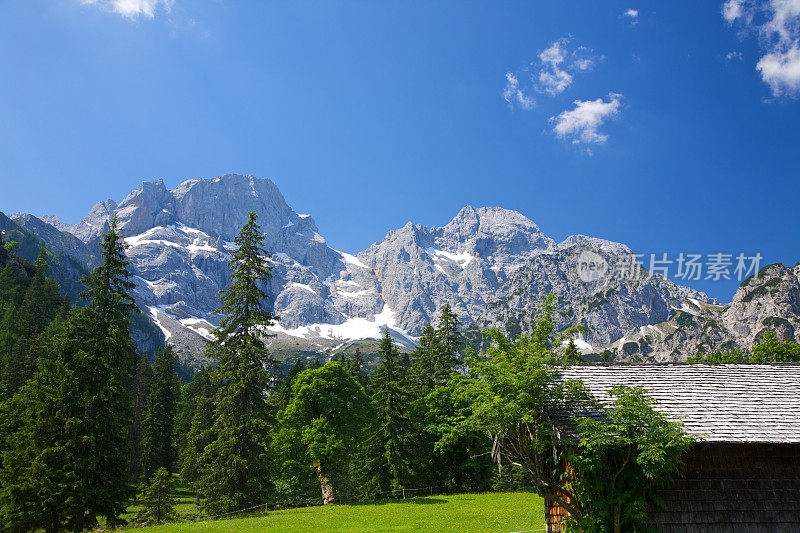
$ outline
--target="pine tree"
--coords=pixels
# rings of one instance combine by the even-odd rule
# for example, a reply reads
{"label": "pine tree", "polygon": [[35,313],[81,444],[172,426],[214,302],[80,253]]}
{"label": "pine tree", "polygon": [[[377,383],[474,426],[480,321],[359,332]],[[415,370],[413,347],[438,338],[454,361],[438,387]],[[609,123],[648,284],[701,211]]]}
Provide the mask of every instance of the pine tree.
{"label": "pine tree", "polygon": [[130,411],[130,377],[128,367],[135,354],[129,334],[128,318],[132,304],[129,278],[122,240],[113,221],[102,243],[103,264],[87,279],[89,306],[72,312],[50,344],[47,355],[41,358],[39,370],[14,399],[11,409],[20,423],[19,428],[7,437],[7,447],[3,453],[0,479],[0,529],[27,530],[43,529],[48,533],[64,530],[79,531],[96,527],[101,516],[110,528],[122,523],[120,517],[131,494],[127,481],[128,430]]}
{"label": "pine tree", "polygon": [[215,400],[215,391],[211,378],[211,370],[203,369],[194,376],[192,380],[184,389],[181,400],[181,404],[176,421],[176,438],[178,449],[181,476],[185,484],[195,488],[196,498],[199,504],[200,493],[198,483],[201,473],[201,457],[207,445],[212,442],[215,438],[212,428],[214,422]]}
{"label": "pine tree", "polygon": [[172,469],[175,457],[173,438],[174,422],[180,388],[180,383],[176,369],[176,358],[172,347],[167,345],[158,355],[152,367],[152,382],[147,402],[147,410],[143,425],[143,454],[142,463],[145,480],[149,479],[158,468]]}
{"label": "pine tree", "polygon": [[166,522],[177,518],[177,514],[175,508],[176,501],[172,494],[172,478],[167,469],[162,467],[154,473],[152,482],[144,488],[138,499],[141,503],[143,507],[136,517],[137,522],[155,523],[156,524]]}
{"label": "pine tree", "polygon": [[386,327],[379,348],[380,363],[372,379],[373,399],[376,411],[376,427],[368,445],[369,449],[367,489],[374,492],[383,492],[404,487],[410,475],[412,424],[408,416],[410,404],[410,395],[406,387],[404,371],[401,358]]}
{"label": "pine tree", "polygon": [[283,376],[277,388],[276,395],[279,407],[283,409],[291,402],[293,385],[296,378],[306,367],[305,363],[303,359],[297,359],[286,375]]}
{"label": "pine tree", "polygon": [[354,353],[346,359],[344,363],[347,371],[355,380],[363,386],[366,386],[368,380],[364,371],[364,358],[359,347],[357,347]]}
{"label": "pine tree", "polygon": [[31,278],[12,269],[11,260],[21,261],[8,255],[6,267],[0,274],[0,389],[5,397],[13,395],[31,378],[36,370],[39,357],[43,351],[48,339],[52,336],[55,325],[63,319],[61,311],[67,302],[59,294],[59,288],[53,279],[47,276],[48,268],[45,249],[41,247]]}
{"label": "pine tree", "polygon": [[39,254],[35,266],[35,272],[27,288],[21,305],[18,319],[21,328],[21,332],[24,337],[30,337],[43,330],[45,325],[44,320],[55,315],[57,310],[62,304],[63,300],[58,292],[58,287],[54,280],[46,275],[49,269],[44,248],[40,248]]}
{"label": "pine tree", "polygon": [[441,311],[436,330],[436,338],[438,342],[439,349],[436,354],[435,365],[436,370],[435,373],[438,380],[446,380],[455,367],[459,364],[460,358],[460,354],[463,344],[463,337],[460,331],[461,323],[456,315],[452,310],[449,304],[445,304]]}
{"label": "pine tree", "polygon": [[429,322],[424,327],[421,335],[419,339],[417,348],[411,353],[411,375],[413,390],[418,397],[423,397],[433,390],[437,382],[439,361],[442,348],[439,343],[439,337]]}
{"label": "pine tree", "polygon": [[266,261],[268,255],[264,247],[264,237],[260,230],[255,212],[251,212],[249,219],[235,238],[236,250],[230,263],[231,273],[231,284],[221,295],[222,306],[219,311],[224,317],[209,348],[209,355],[217,359],[212,379],[217,388],[213,427],[214,439],[205,449],[200,459],[202,467],[198,485],[206,499],[205,507],[210,513],[219,514],[258,505],[265,501],[270,487],[267,448],[272,417],[267,399],[267,392],[271,389],[274,363],[262,340],[264,328],[271,325],[276,317],[263,306],[266,296],[261,287],[271,276],[271,270]]}
{"label": "pine tree", "polygon": [[564,361],[568,364],[573,364],[581,362],[582,355],[575,344],[574,339],[570,338],[564,353]]}
{"label": "pine tree", "polygon": [[466,434],[445,443],[440,442],[443,428],[448,428],[458,415],[459,406],[449,382],[458,376],[454,371],[460,362],[463,339],[460,329],[461,324],[449,305],[445,304],[442,310],[435,330],[429,323],[423,330],[418,346],[412,354],[412,372],[414,399],[411,408],[412,420],[415,425],[413,464],[414,480],[416,484],[433,486],[440,490],[461,490],[468,479],[475,478],[475,472],[482,474],[481,468],[475,468],[476,461],[471,458],[469,448],[474,441],[474,436]]}
{"label": "pine tree", "polygon": [[145,356],[137,355],[137,367],[135,372],[131,389],[132,402],[131,417],[129,432],[130,451],[129,456],[129,479],[131,483],[138,484],[143,473],[144,428],[144,421],[147,415],[147,405],[153,378],[151,367]]}
{"label": "pine tree", "polygon": [[40,336],[55,317],[64,300],[59,294],[59,287],[53,279],[47,276],[48,269],[46,249],[41,247],[35,265],[35,272],[27,288],[23,299],[18,310],[16,319],[20,342],[17,344],[13,358],[16,362],[16,377],[17,385],[15,390],[33,376],[37,366],[39,353],[43,340]]}
{"label": "pine tree", "polygon": [[138,311],[130,292],[136,285],[129,280],[132,276],[129,270],[130,262],[125,255],[125,250],[127,246],[117,228],[117,219],[115,215],[110,221],[109,231],[104,235],[100,246],[102,251],[103,263],[93,271],[91,275],[83,278],[82,282],[89,288],[79,296],[91,303],[92,307],[102,320],[102,325],[106,330],[113,327],[128,326],[130,314]]}

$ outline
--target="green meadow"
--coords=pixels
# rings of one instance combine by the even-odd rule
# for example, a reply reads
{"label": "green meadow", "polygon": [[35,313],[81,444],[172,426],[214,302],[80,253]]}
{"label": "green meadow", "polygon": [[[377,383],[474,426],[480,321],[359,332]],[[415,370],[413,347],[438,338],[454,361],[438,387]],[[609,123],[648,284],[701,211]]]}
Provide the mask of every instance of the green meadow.
{"label": "green meadow", "polygon": [[[181,532],[206,533],[288,532],[296,533],[341,532],[408,532],[503,533],[544,530],[543,500],[535,494],[527,492],[464,494],[423,497],[372,503],[308,507],[282,510],[239,518],[174,523],[140,529],[149,533],[177,533]],[[190,510],[192,506],[187,501],[177,509]]]}

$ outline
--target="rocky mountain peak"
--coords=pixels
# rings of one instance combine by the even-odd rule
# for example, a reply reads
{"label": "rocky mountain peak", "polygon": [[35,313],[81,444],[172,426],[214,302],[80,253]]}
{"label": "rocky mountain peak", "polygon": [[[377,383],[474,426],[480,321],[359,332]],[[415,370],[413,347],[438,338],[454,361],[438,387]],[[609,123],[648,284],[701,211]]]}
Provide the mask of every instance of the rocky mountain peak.
{"label": "rocky mountain peak", "polygon": [[476,208],[469,205],[461,209],[457,215],[446,225],[442,229],[445,234],[456,234],[467,236],[482,232],[491,233],[505,227],[512,226],[519,229],[523,229],[532,233],[541,233],[540,229],[533,221],[516,211],[493,206]]}
{"label": "rocky mountain peak", "polygon": [[466,206],[445,227],[433,229],[438,245],[452,253],[467,252],[477,257],[498,263],[500,267],[506,270],[515,268],[521,262],[544,252],[553,251],[556,247],[555,241],[543,233],[535,223],[519,212],[498,207],[480,207]]}
{"label": "rocky mountain peak", "polygon": [[[97,203],[78,225],[70,226],[51,216],[45,221],[26,216],[19,221],[51,245],[90,264],[97,258],[97,242],[111,216],[117,215],[134,269],[137,302],[181,354],[198,353],[216,323],[219,291],[229,284],[228,263],[235,236],[252,211],[258,213],[274,273],[265,291],[281,323],[273,329],[291,346],[343,348],[358,339],[379,336],[384,325],[409,344],[428,321],[433,321],[444,304],[448,302],[466,325],[477,321],[509,326],[510,333],[526,331],[546,294],[553,293],[559,298],[559,327],[580,323],[588,328],[584,341],[599,347],[616,340],[629,351],[631,332],[673,319],[687,305],[714,307],[715,303],[703,294],[658,277],[626,280],[611,279],[588,283],[581,280],[577,267],[583,251],[599,255],[610,267],[631,257],[631,250],[623,244],[576,234],[557,244],[531,220],[517,211],[496,207],[464,206],[448,224],[435,228],[409,222],[355,255],[330,249],[312,217],[294,212],[273,181],[235,173],[212,178],[187,180],[170,191],[162,180],[146,181],[117,204],[112,200]],[[773,314],[728,312],[739,328],[744,319],[757,323],[797,308],[797,290],[788,290]],[[779,273],[786,288],[798,285],[784,270]],[[773,287],[754,283],[751,290],[771,295]],[[753,308],[746,295],[737,295],[747,309]],[[62,234],[47,222],[79,238]]]}
{"label": "rocky mountain peak", "polygon": [[557,246],[560,251],[576,245],[587,244],[595,246],[606,252],[618,254],[621,253],[628,254],[632,253],[631,249],[627,246],[623,244],[603,239],[588,236],[580,234],[576,234],[568,237]]}
{"label": "rocky mountain peak", "polygon": [[225,241],[232,241],[238,229],[247,222],[250,211],[255,211],[259,216],[259,222],[266,233],[276,233],[288,223],[303,225],[305,229],[317,233],[317,228],[312,219],[299,217],[288,205],[275,184],[269,179],[233,174],[228,174],[211,179],[190,180],[183,183],[172,192],[176,205],[176,215],[185,224],[222,237]]}
{"label": "rocky mountain peak", "polygon": [[118,217],[120,230],[126,235],[136,235],[156,226],[166,226],[177,223],[174,211],[173,198],[161,179],[149,182],[143,182],[138,190],[129,193],[116,208],[115,213]]}
{"label": "rocky mountain peak", "polygon": [[715,301],[704,301],[694,298],[687,298],[669,320],[633,332],[610,346],[624,359],[636,360],[643,357],[660,361],[682,360],[699,353],[708,353],[716,351],[749,350],[764,340],[767,332],[774,331],[780,340],[800,341],[800,264],[790,268],[778,263],[763,267],[755,276],[745,279],[737,290],[730,304],[720,305]]}
{"label": "rocky mountain peak", "polygon": [[65,230],[75,235],[85,242],[98,238],[106,230],[108,221],[117,207],[117,203],[112,199],[97,203],[83,219],[77,224],[73,226],[66,226]]}

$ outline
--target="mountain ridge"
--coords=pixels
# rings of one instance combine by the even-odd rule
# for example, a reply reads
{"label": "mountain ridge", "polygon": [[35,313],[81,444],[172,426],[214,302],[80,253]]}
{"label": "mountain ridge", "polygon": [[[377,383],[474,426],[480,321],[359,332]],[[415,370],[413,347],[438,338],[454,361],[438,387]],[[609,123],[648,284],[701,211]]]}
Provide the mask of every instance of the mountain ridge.
{"label": "mountain ridge", "polygon": [[[162,180],[144,182],[118,204],[113,200],[99,201],[79,223],[70,226],[54,216],[13,215],[33,232],[64,250],[70,248],[90,262],[97,257],[96,246],[110,216],[117,216],[134,269],[137,301],[182,356],[203,364],[198,354],[217,322],[218,292],[228,284],[228,266],[233,238],[251,210],[259,215],[274,275],[266,288],[270,304],[282,321],[271,330],[278,335],[273,345],[293,345],[295,350],[330,352],[347,349],[363,338],[376,338],[383,326],[389,327],[397,342],[409,349],[425,323],[434,320],[439,309],[448,302],[465,324],[499,325],[504,321],[530,323],[533,317],[521,317],[525,310],[536,310],[541,295],[555,291],[574,314],[571,319],[588,327],[583,342],[591,351],[641,327],[670,320],[687,299],[714,304],[707,295],[657,276],[647,280],[615,281],[606,286],[587,284],[577,276],[576,261],[581,253],[595,253],[610,264],[629,259],[634,253],[624,244],[578,234],[557,243],[522,213],[498,207],[465,206],[443,227],[408,222],[354,255],[330,248],[311,215],[299,215],[288,205],[273,180],[233,174],[213,178],[188,180],[169,191]],[[84,244],[83,251],[64,231]],[[567,327],[569,317],[565,316],[558,326]]]}

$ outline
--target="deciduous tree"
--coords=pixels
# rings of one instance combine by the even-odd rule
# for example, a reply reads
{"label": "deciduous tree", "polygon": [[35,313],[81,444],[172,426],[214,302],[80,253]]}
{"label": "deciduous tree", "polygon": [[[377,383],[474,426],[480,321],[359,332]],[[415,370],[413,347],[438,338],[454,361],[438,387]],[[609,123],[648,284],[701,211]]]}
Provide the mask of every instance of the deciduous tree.
{"label": "deciduous tree", "polygon": [[364,439],[371,403],[362,386],[337,362],[331,362],[318,369],[310,369],[299,374],[293,385],[292,401],[278,417],[282,427],[278,440],[289,446],[297,442],[302,444],[304,453],[315,472],[319,481],[324,504],[334,503],[336,498],[336,479],[346,474],[355,448]]}

